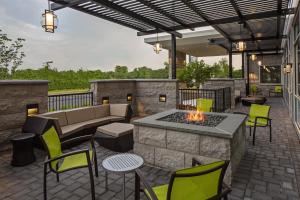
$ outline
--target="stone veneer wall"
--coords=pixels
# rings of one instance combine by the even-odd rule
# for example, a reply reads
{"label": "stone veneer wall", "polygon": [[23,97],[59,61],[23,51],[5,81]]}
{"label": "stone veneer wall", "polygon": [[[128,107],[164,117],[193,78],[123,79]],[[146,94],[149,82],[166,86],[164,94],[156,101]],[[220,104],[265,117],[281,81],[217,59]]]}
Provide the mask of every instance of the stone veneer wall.
{"label": "stone veneer wall", "polygon": [[235,78],[234,80],[234,84],[235,90],[239,90],[241,92],[241,96],[244,97],[246,96],[246,79],[240,78]]}
{"label": "stone veneer wall", "polygon": [[245,126],[243,123],[235,133],[232,139],[214,137],[196,134],[186,133],[165,129],[155,128],[135,125],[134,130],[134,152],[142,156],[147,164],[171,170],[176,170],[193,166],[192,165],[192,158],[195,158],[204,164],[205,164],[220,160],[229,160],[231,161],[225,177],[226,183],[230,184],[232,176],[236,170],[246,149],[246,143]]}
{"label": "stone veneer wall", "polygon": [[[131,80],[97,80],[91,81],[91,90],[94,95],[94,104],[101,104],[102,97],[109,96],[110,102],[113,103],[127,103],[127,94],[133,94],[133,100],[131,104],[135,114],[140,116],[157,113],[166,110],[176,108],[177,98],[178,80],[162,79],[133,79]],[[159,94],[166,94],[167,98],[167,102],[159,102]]]}
{"label": "stone veneer wall", "polygon": [[234,79],[224,78],[212,78],[205,82],[202,87],[204,89],[216,89],[220,88],[229,87],[231,88],[231,107],[234,108],[235,106],[235,81]]}
{"label": "stone veneer wall", "polygon": [[13,136],[21,132],[21,128],[24,123],[26,119],[26,105],[29,104],[39,103],[39,112],[42,113],[47,112],[48,92],[48,81],[22,81],[6,80],[4,81],[0,81],[0,150],[8,149],[9,139]]}

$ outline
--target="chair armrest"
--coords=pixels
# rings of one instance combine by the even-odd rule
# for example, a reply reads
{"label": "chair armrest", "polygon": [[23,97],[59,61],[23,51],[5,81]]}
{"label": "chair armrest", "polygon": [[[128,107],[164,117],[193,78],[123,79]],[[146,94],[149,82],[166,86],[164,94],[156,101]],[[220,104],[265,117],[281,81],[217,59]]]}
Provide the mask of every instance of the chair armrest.
{"label": "chair armrest", "polygon": [[192,165],[193,167],[198,165],[202,165],[202,163],[196,159],[194,158],[192,158]]}
{"label": "chair armrest", "polygon": [[51,159],[46,159],[44,162],[44,164],[47,164],[54,161],[59,160],[66,157],[73,155],[84,153],[86,153],[89,159],[89,150],[87,149],[83,149],[81,150],[74,151],[66,153],[65,153],[61,155]]}
{"label": "chair armrest", "polygon": [[233,114],[239,114],[248,116],[248,114],[247,113],[239,112],[233,112]]}
{"label": "chair armrest", "polygon": [[259,119],[264,119],[268,121],[268,126],[270,122],[271,124],[272,119],[271,119],[267,117],[262,117],[259,116],[255,117],[255,122],[253,123],[258,124],[257,121]]}
{"label": "chair armrest", "polygon": [[[140,180],[144,186],[151,198],[151,200],[158,200],[158,199],[154,192],[152,188],[146,180],[142,173],[139,169],[136,169],[136,174],[139,176]],[[149,197],[146,194],[147,198]]]}
{"label": "chair armrest", "polygon": [[63,145],[67,145],[71,143],[83,141],[90,140],[93,148],[94,146],[94,139],[93,135],[84,135],[86,136],[81,136],[69,139],[62,142],[60,143]]}

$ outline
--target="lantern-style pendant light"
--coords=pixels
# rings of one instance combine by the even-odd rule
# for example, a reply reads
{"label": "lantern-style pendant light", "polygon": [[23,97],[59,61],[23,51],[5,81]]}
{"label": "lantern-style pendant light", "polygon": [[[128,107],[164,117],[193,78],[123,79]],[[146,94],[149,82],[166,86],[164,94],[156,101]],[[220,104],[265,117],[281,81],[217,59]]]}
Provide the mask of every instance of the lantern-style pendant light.
{"label": "lantern-style pendant light", "polygon": [[153,46],[153,48],[156,54],[159,54],[162,49],[162,45],[159,43],[158,38],[158,34],[157,32],[157,37],[156,42]]}
{"label": "lantern-style pendant light", "polygon": [[252,54],[250,57],[251,60],[254,61],[258,58],[257,57],[255,54]]}
{"label": "lantern-style pendant light", "polygon": [[57,29],[58,19],[57,20],[57,15],[55,15],[54,11],[52,11],[50,7],[50,3],[48,0],[48,11],[46,8],[45,11],[42,15],[42,17],[41,24],[45,31],[46,32],[54,33],[55,29]]}
{"label": "lantern-style pendant light", "polygon": [[[234,45],[236,46],[236,50],[238,51],[242,51],[246,50],[246,43],[243,41],[239,41]],[[242,36],[242,23],[240,26],[240,36]]]}

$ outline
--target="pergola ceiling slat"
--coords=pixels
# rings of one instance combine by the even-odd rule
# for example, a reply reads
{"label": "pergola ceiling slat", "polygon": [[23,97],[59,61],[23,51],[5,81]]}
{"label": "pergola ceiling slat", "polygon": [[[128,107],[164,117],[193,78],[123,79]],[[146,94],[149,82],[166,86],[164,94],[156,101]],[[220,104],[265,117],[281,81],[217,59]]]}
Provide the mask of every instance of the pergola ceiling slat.
{"label": "pergola ceiling slat", "polygon": [[[289,8],[290,0],[210,0],[52,0],[51,9],[56,10],[67,7],[125,26],[139,31],[137,35],[144,35],[165,32],[181,37],[182,35],[177,30],[190,29],[206,26],[212,26],[227,39],[227,43],[220,44],[226,49],[230,49],[228,43],[243,40],[247,42],[251,51],[267,49],[271,49],[272,45],[278,49],[282,38],[285,16],[294,13],[294,8]],[[265,41],[275,41],[274,43]]]}

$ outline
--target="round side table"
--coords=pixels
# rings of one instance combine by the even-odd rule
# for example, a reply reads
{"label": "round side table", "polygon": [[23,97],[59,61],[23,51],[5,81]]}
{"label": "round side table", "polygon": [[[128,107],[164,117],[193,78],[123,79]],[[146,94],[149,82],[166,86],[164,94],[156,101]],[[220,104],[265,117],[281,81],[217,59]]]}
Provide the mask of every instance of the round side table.
{"label": "round side table", "polygon": [[11,139],[11,142],[13,146],[13,152],[11,164],[13,166],[24,166],[29,164],[35,161],[35,156],[33,150],[33,146],[35,135],[36,134],[30,133],[23,133],[16,136]]}
{"label": "round side table", "polygon": [[[126,153],[122,154],[119,154],[107,157],[107,158],[103,160],[102,165],[106,171],[117,173],[122,173],[123,175],[123,199],[125,200],[126,196],[125,195],[125,174],[133,171],[139,168],[143,165],[144,161],[143,158],[135,154]],[[107,186],[107,172],[106,174],[106,188]]]}

